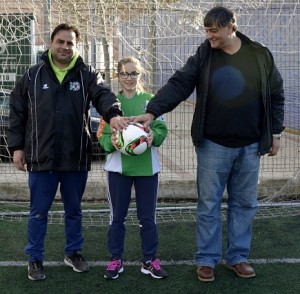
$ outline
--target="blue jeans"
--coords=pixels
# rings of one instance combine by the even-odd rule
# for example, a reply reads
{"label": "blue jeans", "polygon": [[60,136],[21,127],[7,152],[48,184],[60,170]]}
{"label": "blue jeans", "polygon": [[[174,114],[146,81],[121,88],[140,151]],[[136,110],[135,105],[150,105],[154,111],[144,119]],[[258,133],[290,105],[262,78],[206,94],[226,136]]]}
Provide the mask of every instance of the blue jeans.
{"label": "blue jeans", "polygon": [[69,172],[59,171],[38,171],[34,172],[29,172],[30,204],[30,210],[28,226],[28,243],[25,248],[25,252],[30,256],[29,261],[43,261],[44,257],[44,242],[47,228],[48,212],[54,200],[59,183],[60,185],[60,190],[65,212],[64,218],[65,224],[65,233],[66,237],[65,252],[68,255],[75,251],[81,250],[83,245],[82,226],[82,220],[81,201],[85,188],[87,180],[88,172],[84,171]]}
{"label": "blue jeans", "polygon": [[230,148],[222,146],[205,139],[200,147],[196,147],[197,161],[197,190],[198,196],[196,230],[196,240],[198,250],[195,255],[195,262],[197,266],[207,266],[214,267],[220,260],[222,256],[222,232],[221,209],[222,198],[226,185],[228,194],[227,207],[227,249],[225,255],[226,261],[230,266],[241,262],[247,262],[250,251],[252,231],[252,223],[258,209],[257,192],[260,161],[260,157],[258,154],[258,143],[238,148]]}

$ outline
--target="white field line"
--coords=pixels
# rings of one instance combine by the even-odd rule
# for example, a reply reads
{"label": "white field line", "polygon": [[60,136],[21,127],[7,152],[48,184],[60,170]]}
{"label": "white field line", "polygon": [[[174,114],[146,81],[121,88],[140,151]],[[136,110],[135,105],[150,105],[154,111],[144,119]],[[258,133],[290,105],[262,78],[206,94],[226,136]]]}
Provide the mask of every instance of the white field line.
{"label": "white field line", "polygon": [[[296,258],[281,258],[279,259],[250,259],[248,263],[255,264],[300,264],[300,259]],[[161,260],[161,265],[174,265],[178,266],[183,265],[191,265],[189,266],[195,265],[194,260],[182,260],[176,261],[172,260],[168,261]],[[19,267],[28,265],[28,261],[0,261],[0,267]],[[44,266],[54,267],[65,266],[64,262],[54,261],[43,261]],[[107,266],[110,261],[88,261],[90,267],[101,266]],[[137,266],[141,265],[141,261],[125,261],[123,264],[126,266]],[[223,259],[220,263],[224,264],[226,263]]]}

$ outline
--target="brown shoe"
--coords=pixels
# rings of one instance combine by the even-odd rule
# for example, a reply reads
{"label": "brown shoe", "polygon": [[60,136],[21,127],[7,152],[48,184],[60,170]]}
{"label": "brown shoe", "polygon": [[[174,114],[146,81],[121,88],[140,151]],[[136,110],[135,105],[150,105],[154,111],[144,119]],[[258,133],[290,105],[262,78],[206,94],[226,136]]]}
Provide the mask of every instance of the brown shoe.
{"label": "brown shoe", "polygon": [[197,269],[197,275],[199,280],[205,282],[209,282],[214,281],[215,277],[214,276],[214,269],[208,266],[199,266]]}
{"label": "brown shoe", "polygon": [[245,262],[241,262],[241,263],[236,264],[228,267],[236,273],[239,277],[244,278],[251,278],[256,276],[256,274],[254,270],[250,265]]}

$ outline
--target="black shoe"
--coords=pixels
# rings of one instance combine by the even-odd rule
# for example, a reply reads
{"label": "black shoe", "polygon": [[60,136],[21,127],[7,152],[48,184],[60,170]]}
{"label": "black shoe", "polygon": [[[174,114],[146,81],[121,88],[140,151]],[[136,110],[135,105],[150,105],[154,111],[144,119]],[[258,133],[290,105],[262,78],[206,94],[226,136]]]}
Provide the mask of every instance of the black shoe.
{"label": "black shoe", "polygon": [[147,262],[143,262],[142,265],[141,272],[145,274],[150,274],[153,278],[162,279],[160,278],[165,278],[168,276],[166,272],[161,268],[159,259],[154,259],[152,260]]}
{"label": "black shoe", "polygon": [[121,259],[112,259],[108,265],[108,266],[104,275],[104,278],[109,279],[116,279],[119,277],[119,273],[121,273],[124,271],[123,264],[123,263]]}
{"label": "black shoe", "polygon": [[41,261],[37,261],[33,262],[29,262],[28,269],[28,278],[31,280],[37,281],[40,280],[44,280],[46,276],[45,276],[43,264]]}
{"label": "black shoe", "polygon": [[72,255],[65,256],[64,263],[69,266],[72,267],[75,272],[85,272],[89,271],[89,267],[87,262],[84,259],[80,253],[81,252],[75,251],[74,251]]}

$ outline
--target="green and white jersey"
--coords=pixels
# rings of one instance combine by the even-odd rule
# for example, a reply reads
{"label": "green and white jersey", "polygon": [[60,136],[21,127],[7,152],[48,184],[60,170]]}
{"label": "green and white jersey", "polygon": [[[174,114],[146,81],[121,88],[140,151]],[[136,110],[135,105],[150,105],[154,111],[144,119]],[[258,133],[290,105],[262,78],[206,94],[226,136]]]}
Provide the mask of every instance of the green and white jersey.
{"label": "green and white jersey", "polygon": [[[99,134],[99,142],[108,154],[106,159],[105,168],[106,171],[117,172],[126,176],[151,176],[159,172],[160,172],[160,165],[158,151],[158,147],[162,144],[166,137],[168,131],[165,123],[161,117],[153,121],[150,127],[153,133],[153,139],[152,146],[143,153],[136,156],[126,156],[114,147],[111,142],[111,133],[109,124],[107,124],[102,120],[100,121]],[[124,97],[120,92],[117,96],[121,104],[121,108],[125,116],[129,117],[144,114],[148,103],[152,99],[154,95],[149,93],[142,92],[138,92],[130,99]]]}

